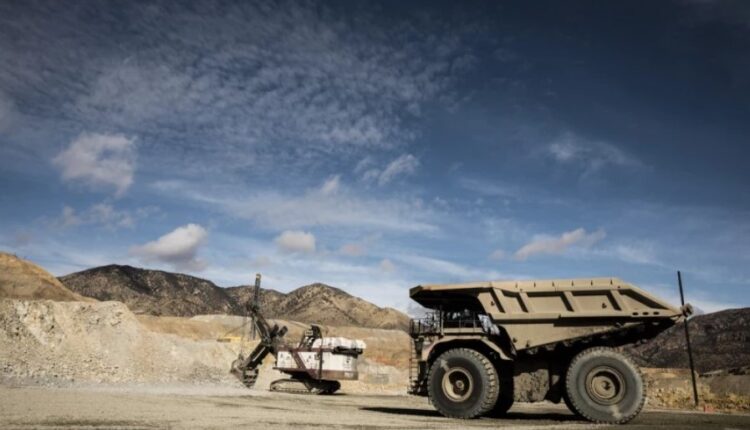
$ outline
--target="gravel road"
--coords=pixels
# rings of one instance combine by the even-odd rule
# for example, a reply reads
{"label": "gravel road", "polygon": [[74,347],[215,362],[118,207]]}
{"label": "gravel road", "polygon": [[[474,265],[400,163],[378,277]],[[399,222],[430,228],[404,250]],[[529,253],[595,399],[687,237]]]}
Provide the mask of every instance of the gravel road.
{"label": "gravel road", "polygon": [[[404,396],[340,395],[328,396],[296,395],[231,389],[194,387],[190,388],[168,387],[69,388],[65,389],[0,387],[0,429],[216,429],[233,428],[290,429],[314,428],[323,429],[446,429],[469,428],[568,429],[603,428],[576,419],[563,407],[549,404],[535,405],[516,405],[506,419],[453,420],[440,417],[423,398]],[[750,416],[652,411],[646,411],[624,429],[750,429]]]}

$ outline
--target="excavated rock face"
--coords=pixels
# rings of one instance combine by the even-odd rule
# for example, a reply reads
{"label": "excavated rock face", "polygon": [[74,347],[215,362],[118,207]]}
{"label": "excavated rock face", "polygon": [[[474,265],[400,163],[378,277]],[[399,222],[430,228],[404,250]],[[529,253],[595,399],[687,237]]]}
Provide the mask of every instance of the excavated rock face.
{"label": "excavated rock face", "polygon": [[227,295],[225,290],[206,280],[182,274],[135,268],[130,266],[110,265],[75,273],[59,278],[66,287],[80,294],[100,300],[115,300],[124,302],[134,313],[156,315],[187,316],[222,313],[227,314],[240,314],[240,309],[234,300]]}
{"label": "excavated rock face", "polygon": [[[393,308],[381,308],[362,299],[353,296],[339,289],[321,283],[317,283],[299,288],[287,294],[282,293],[272,290],[262,290],[260,296],[260,306],[263,313],[267,318],[273,318],[286,319],[309,323],[339,326],[350,326],[407,330],[409,317]],[[243,287],[231,287],[226,290],[239,303],[243,304],[252,302],[251,288]]]}
{"label": "excavated rock face", "polygon": [[[740,309],[732,309],[694,317],[690,319],[689,325],[696,369],[700,373],[723,369],[737,368],[750,364],[750,307]],[[688,368],[688,361],[683,324],[677,324],[644,344],[628,348],[627,350],[642,366],[657,367]]]}

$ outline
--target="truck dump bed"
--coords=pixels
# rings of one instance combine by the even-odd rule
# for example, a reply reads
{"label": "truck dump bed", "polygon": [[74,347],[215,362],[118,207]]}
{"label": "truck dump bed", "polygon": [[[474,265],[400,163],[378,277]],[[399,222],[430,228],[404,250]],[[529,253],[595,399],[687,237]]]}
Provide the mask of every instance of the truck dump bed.
{"label": "truck dump bed", "polygon": [[[492,323],[506,333],[517,351],[608,332],[627,332],[629,328],[654,328],[653,332],[657,333],[679,321],[690,309],[683,310],[676,308],[633,285],[616,278],[591,278],[584,279],[529,280],[525,281],[493,281],[458,284],[430,285],[420,285],[409,290],[411,298],[425,307],[439,311],[445,314],[467,312],[486,315]],[[441,318],[441,333],[447,334],[486,330],[485,326],[450,325],[450,319]]]}

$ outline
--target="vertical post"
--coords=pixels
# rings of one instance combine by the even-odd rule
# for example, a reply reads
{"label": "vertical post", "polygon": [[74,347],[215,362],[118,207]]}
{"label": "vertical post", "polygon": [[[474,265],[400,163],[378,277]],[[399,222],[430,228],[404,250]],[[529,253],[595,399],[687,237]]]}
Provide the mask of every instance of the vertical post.
{"label": "vertical post", "polygon": [[259,293],[261,282],[261,276],[258,272],[256,275],[254,288],[253,292],[252,305],[254,312],[252,312],[252,340],[255,340],[256,336],[256,314],[259,310],[259,299],[260,291]]}
{"label": "vertical post", "polygon": [[[684,326],[686,341],[689,363],[691,374],[694,402],[695,406],[699,405],[697,386],[693,357],[690,340],[688,324],[688,319],[687,315],[684,322]],[[680,270],[677,272],[679,289],[681,301],[681,304],[684,308],[685,304],[683,286],[682,279]]]}

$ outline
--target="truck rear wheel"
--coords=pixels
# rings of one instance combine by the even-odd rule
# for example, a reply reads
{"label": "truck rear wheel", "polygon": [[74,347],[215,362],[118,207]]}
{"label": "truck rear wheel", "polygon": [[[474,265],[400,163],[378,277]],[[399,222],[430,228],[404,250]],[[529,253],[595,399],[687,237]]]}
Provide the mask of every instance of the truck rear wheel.
{"label": "truck rear wheel", "polygon": [[497,372],[494,366],[486,356],[475,350],[464,348],[457,348],[446,351],[437,358],[431,366],[427,382],[429,400],[442,415],[453,418],[470,419],[480,416],[491,410],[498,400],[499,389]]}
{"label": "truck rear wheel", "polygon": [[639,414],[645,402],[644,385],[640,370],[627,356],[610,348],[600,347],[594,347],[583,351],[574,357],[568,368],[566,376],[566,401],[573,412],[592,422],[618,424],[625,423],[631,420]]}

